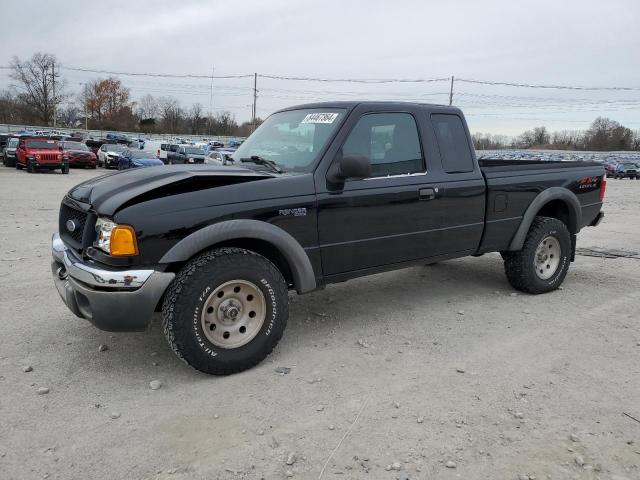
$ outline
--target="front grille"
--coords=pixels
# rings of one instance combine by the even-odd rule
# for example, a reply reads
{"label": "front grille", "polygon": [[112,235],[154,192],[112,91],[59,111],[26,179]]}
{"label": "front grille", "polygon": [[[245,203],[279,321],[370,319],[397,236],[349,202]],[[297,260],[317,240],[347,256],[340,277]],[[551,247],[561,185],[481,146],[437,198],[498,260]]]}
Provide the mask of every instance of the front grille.
{"label": "front grille", "polygon": [[42,153],[44,154],[40,154],[40,160],[43,161],[47,162],[48,161],[52,162],[58,160],[58,154],[54,153]]}
{"label": "front grille", "polygon": [[[88,213],[84,211],[71,207],[63,203],[61,205],[59,217],[59,232],[63,240],[67,240],[73,247],[80,249],[83,245],[83,237],[87,221]],[[75,226],[72,231],[68,228],[67,221],[72,221]]]}

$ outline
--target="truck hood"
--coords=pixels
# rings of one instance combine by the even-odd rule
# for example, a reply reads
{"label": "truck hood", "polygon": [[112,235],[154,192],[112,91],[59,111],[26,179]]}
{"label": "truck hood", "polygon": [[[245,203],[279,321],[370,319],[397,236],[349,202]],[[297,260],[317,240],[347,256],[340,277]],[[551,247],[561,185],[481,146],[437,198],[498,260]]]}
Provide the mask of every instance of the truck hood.
{"label": "truck hood", "polygon": [[148,199],[240,183],[274,178],[276,175],[269,172],[261,172],[243,168],[224,167],[212,166],[175,165],[152,168],[139,168],[122,171],[94,178],[79,184],[70,190],[67,195],[72,199],[79,202],[89,204],[99,215],[112,216],[121,208]]}

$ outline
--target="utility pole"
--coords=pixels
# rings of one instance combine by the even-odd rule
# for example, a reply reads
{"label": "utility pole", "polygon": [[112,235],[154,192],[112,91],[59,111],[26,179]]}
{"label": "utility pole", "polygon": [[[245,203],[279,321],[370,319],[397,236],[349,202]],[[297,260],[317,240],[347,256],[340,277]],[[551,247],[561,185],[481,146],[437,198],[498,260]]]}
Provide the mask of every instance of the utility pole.
{"label": "utility pole", "polygon": [[55,62],[51,64],[52,72],[52,87],[53,115],[53,124],[54,130],[56,127],[56,104],[55,83]]}
{"label": "utility pole", "polygon": [[449,106],[451,106],[452,105],[453,93],[454,80],[454,76],[452,74],[451,79],[450,89],[449,100]]}
{"label": "utility pole", "polygon": [[209,119],[209,124],[208,135],[210,138],[211,134],[211,130],[213,117],[213,95],[214,73],[214,66],[212,66],[211,84],[210,91],[210,100]]}
{"label": "utility pole", "polygon": [[254,73],[254,78],[253,99],[252,120],[252,131],[255,131],[256,127],[256,121],[257,113],[256,109],[257,103],[257,73]]}
{"label": "utility pole", "polygon": [[[88,122],[87,105],[86,96],[83,102],[84,111],[85,123],[85,130],[88,135]],[[83,86],[83,90],[86,91],[87,87],[85,82],[81,82],[80,85]]]}

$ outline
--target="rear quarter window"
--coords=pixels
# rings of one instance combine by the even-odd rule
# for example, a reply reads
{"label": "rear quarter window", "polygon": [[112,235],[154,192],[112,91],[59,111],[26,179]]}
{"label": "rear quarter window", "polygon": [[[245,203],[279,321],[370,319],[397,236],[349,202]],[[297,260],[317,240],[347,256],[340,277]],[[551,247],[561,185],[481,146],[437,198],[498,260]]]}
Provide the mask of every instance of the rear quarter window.
{"label": "rear quarter window", "polygon": [[474,163],[469,144],[462,120],[458,115],[448,114],[433,114],[431,117],[435,131],[444,171],[449,174],[471,172],[474,170]]}

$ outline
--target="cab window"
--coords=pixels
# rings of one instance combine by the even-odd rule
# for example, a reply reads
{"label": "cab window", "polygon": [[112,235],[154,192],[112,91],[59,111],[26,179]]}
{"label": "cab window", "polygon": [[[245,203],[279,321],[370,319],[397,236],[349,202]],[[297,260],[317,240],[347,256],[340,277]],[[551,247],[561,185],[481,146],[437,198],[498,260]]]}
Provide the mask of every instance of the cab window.
{"label": "cab window", "polygon": [[358,121],[349,135],[342,148],[342,155],[363,155],[370,159],[371,165],[371,177],[378,177],[407,174],[424,173],[425,169],[422,151],[416,123],[412,115],[407,113],[376,113],[363,115]]}
{"label": "cab window", "polygon": [[468,140],[462,120],[459,116],[450,114],[434,114],[431,116],[434,126],[443,166],[444,171],[450,174],[472,172],[474,169],[474,164],[470,149]]}

